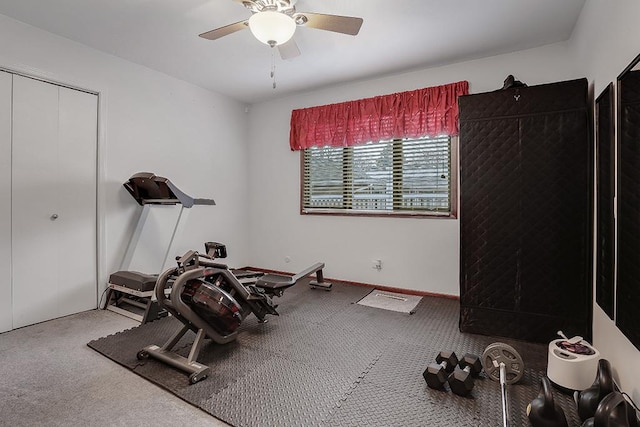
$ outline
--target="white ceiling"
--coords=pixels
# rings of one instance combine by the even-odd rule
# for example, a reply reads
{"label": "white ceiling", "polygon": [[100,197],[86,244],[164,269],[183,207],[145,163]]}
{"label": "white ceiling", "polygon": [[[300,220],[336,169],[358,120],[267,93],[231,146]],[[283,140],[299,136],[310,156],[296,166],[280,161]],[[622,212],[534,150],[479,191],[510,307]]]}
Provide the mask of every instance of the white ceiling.
{"label": "white ceiling", "polygon": [[294,38],[301,52],[301,56],[283,61],[275,51],[277,89],[273,90],[270,76],[272,57],[271,49],[254,38],[248,29],[211,41],[198,37],[199,33],[249,18],[250,12],[234,0],[0,0],[0,13],[83,44],[251,104],[286,94],[335,84],[506,53],[565,40],[570,36],[586,0],[297,0],[296,11],[363,17],[364,21],[358,37],[301,27],[297,28]]}

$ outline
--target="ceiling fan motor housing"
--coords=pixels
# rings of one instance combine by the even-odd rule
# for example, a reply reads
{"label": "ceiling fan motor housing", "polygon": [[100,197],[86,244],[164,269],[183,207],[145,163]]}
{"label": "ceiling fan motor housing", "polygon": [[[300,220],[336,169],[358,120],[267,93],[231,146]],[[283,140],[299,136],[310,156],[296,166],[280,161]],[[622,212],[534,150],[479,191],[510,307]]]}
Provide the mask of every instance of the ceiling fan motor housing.
{"label": "ceiling fan motor housing", "polygon": [[295,4],[297,0],[242,0],[242,4],[248,9],[255,13],[266,11],[275,11],[289,15],[295,14]]}

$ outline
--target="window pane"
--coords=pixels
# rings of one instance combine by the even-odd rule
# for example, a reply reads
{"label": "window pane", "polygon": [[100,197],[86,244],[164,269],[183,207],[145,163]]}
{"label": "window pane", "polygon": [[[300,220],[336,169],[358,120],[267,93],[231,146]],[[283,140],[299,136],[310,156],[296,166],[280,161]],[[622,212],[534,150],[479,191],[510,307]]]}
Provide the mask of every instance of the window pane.
{"label": "window pane", "polygon": [[305,150],[304,175],[304,201],[303,206],[307,208],[343,208],[343,202],[344,187],[343,176],[343,148],[324,147],[322,148],[313,148]]}
{"label": "window pane", "polygon": [[392,166],[392,143],[370,143],[365,145],[353,147],[353,155],[352,159],[353,165],[352,209],[361,210],[382,210],[393,209],[392,198],[393,173]]}
{"label": "window pane", "polygon": [[444,139],[431,140],[428,145],[420,141],[405,141],[403,145],[402,174],[402,203],[400,208],[405,210],[420,209],[426,209],[438,211],[450,211],[450,144],[448,138]]}

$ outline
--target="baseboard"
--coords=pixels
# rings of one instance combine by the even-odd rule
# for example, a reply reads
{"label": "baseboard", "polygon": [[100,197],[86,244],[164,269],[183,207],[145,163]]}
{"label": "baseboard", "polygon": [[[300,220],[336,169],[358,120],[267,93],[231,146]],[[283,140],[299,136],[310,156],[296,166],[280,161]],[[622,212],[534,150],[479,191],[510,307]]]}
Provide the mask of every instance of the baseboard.
{"label": "baseboard", "polygon": [[[334,278],[325,277],[324,280],[328,282],[337,283],[374,289],[374,288],[379,290],[404,294],[409,295],[423,296],[443,298],[446,299],[459,300],[459,296],[423,291],[401,288],[392,287],[381,285],[359,282],[342,280]],[[260,268],[249,266],[242,267],[243,270],[258,271],[271,274],[294,275],[294,272],[290,272]]]}

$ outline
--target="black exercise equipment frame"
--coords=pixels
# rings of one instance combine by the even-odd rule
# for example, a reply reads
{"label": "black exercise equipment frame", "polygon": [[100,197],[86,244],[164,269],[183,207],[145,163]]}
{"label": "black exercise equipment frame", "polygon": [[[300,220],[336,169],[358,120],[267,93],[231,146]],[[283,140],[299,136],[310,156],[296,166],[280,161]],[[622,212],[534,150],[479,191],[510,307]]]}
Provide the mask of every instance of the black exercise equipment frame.
{"label": "black exercise equipment frame", "polygon": [[[188,373],[190,383],[193,384],[207,377],[211,371],[209,366],[199,363],[197,359],[206,337],[218,344],[226,344],[236,339],[238,334],[237,330],[227,334],[222,334],[211,325],[182,300],[182,293],[186,285],[193,280],[206,280],[211,277],[222,277],[226,286],[231,289],[232,297],[242,306],[242,319],[253,313],[260,323],[265,323],[267,314],[278,315],[276,308],[270,299],[275,296],[281,296],[285,290],[311,274],[316,273],[316,281],[311,281],[310,286],[329,290],[332,284],[324,282],[322,271],[325,263],[317,263],[292,276],[268,274],[258,278],[251,284],[243,284],[226,265],[215,262],[214,254],[226,254],[225,246],[208,241],[205,246],[209,255],[201,254],[195,251],[189,251],[177,260],[178,266],[167,270],[160,275],[155,287],[155,295],[159,305],[185,325],[178,331],[161,347],[154,345],[147,346],[137,353],[137,359],[142,360],[150,357]],[[184,357],[171,350],[190,329],[196,334],[188,356]],[[169,297],[164,291],[170,286]]]}

